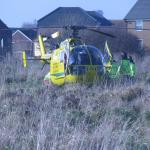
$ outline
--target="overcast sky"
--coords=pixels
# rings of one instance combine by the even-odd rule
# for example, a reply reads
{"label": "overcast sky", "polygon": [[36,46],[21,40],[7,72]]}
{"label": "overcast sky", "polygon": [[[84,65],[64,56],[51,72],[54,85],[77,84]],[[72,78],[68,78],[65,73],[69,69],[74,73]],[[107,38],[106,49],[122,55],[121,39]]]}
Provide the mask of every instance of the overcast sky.
{"label": "overcast sky", "polygon": [[87,10],[103,10],[104,14],[105,17],[109,19],[123,19],[128,12],[130,10],[137,0],[1,0],[0,19],[1,19],[10,27],[19,27],[25,22],[33,22],[33,20],[37,20],[49,13],[58,7],[62,6],[66,6],[66,7],[70,6],[74,7],[77,6]]}

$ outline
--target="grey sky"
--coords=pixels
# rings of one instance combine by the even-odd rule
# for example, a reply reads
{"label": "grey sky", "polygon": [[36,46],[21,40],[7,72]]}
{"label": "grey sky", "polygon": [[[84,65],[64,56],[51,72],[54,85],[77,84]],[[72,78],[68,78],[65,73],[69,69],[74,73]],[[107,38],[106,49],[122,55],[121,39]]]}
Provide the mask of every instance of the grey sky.
{"label": "grey sky", "polygon": [[87,10],[103,10],[104,14],[105,17],[109,19],[123,19],[129,10],[130,10],[137,0],[1,0],[0,19],[2,19],[8,26],[13,27],[19,27],[25,22],[32,22],[36,19],[37,20],[49,13],[58,7],[63,6],[67,6],[65,7],[71,6],[73,7],[78,6],[83,8]]}

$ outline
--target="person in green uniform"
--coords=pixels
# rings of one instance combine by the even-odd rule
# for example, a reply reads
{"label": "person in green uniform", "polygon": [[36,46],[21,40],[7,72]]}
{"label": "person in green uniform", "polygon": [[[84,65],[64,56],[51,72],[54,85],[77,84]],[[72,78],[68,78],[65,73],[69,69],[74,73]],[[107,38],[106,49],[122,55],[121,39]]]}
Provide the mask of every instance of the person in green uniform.
{"label": "person in green uniform", "polygon": [[119,63],[114,60],[113,60],[111,64],[111,68],[109,72],[109,77],[112,79],[118,78],[119,76]]}
{"label": "person in green uniform", "polygon": [[132,72],[131,74],[130,64],[130,60],[129,60],[126,52],[123,52],[121,55],[122,59],[121,59],[119,72],[121,76],[126,77],[127,77],[131,76]]}

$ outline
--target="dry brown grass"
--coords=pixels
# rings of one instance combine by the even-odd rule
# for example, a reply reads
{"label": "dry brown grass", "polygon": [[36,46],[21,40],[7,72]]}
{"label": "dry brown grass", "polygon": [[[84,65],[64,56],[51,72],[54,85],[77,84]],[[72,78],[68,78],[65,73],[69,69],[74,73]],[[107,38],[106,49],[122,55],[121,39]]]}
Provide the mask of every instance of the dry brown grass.
{"label": "dry brown grass", "polygon": [[41,66],[33,63],[28,70],[24,70],[20,65],[20,63],[14,63],[14,61],[9,61],[8,63],[0,64],[1,71],[0,84],[1,84],[0,91],[0,150],[127,150],[150,150],[150,130],[149,126],[150,122],[150,84],[142,78],[138,78],[135,82],[122,83],[118,82],[110,84],[107,83],[90,85],[70,84],[62,87],[55,87],[47,88],[42,85],[42,78],[47,69],[40,71]]}

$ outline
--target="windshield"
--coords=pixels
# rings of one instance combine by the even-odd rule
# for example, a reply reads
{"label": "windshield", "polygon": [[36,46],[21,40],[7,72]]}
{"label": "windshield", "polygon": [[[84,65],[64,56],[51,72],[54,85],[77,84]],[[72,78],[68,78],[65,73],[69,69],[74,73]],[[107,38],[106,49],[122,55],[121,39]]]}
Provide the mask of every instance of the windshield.
{"label": "windshield", "polygon": [[103,56],[100,50],[93,46],[79,46],[77,47],[76,47],[70,52],[69,63],[71,65],[103,65]]}

